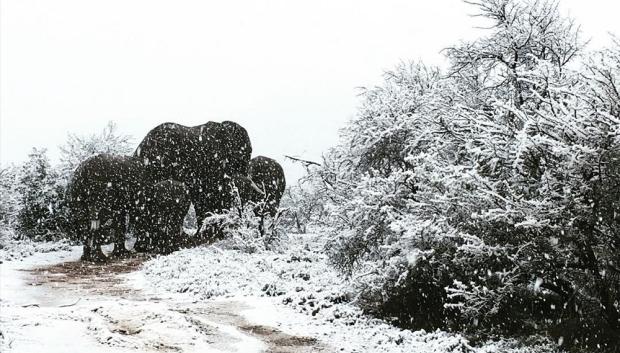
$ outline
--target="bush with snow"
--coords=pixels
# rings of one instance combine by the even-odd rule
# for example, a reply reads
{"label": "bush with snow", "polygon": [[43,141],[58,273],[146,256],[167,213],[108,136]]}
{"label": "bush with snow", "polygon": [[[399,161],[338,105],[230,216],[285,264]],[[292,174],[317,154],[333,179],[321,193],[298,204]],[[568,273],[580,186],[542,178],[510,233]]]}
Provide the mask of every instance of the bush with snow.
{"label": "bush with snow", "polygon": [[14,166],[7,166],[7,167],[0,169],[0,193],[2,196],[0,199],[0,225],[10,227],[14,226],[20,207],[20,199],[18,189],[18,168]]}
{"label": "bush with snow", "polygon": [[19,209],[16,216],[16,226],[20,233],[34,240],[51,240],[57,238],[66,222],[66,215],[64,211],[64,186],[60,184],[57,172],[51,165],[44,149],[35,149],[29,154],[29,160],[22,165],[18,174],[17,189],[19,201]]}
{"label": "bush with snow", "polygon": [[329,247],[333,263],[355,280],[355,288],[365,308],[407,327],[460,329],[480,335],[550,333],[567,346],[614,349],[620,336],[620,183],[620,86],[620,45],[592,55],[585,52],[573,22],[560,16],[556,4],[544,1],[482,0],[474,2],[480,15],[491,22],[488,36],[447,49],[446,54],[452,65],[447,73],[420,64],[402,65],[387,75],[383,86],[367,91],[358,116],[343,131],[341,143],[330,151],[312,174],[325,185],[319,192],[329,213],[329,223],[338,237]]}
{"label": "bush with snow", "polygon": [[150,287],[189,296],[193,300],[203,300],[219,298],[250,298],[254,306],[265,302],[275,306],[278,313],[278,328],[284,331],[317,338],[329,346],[343,352],[500,352],[528,353],[555,352],[555,343],[540,337],[535,337],[526,342],[511,340],[500,340],[479,342],[479,348],[473,347],[471,342],[462,335],[443,331],[413,331],[397,328],[385,321],[365,315],[356,304],[358,300],[350,291],[345,278],[331,266],[324,251],[325,244],[330,241],[327,237],[310,234],[290,235],[289,242],[278,251],[249,252],[231,249],[226,239],[212,245],[182,250],[166,256],[161,256],[146,262],[142,271]]}
{"label": "bush with snow", "polygon": [[66,240],[43,242],[38,241],[36,242],[30,239],[20,235],[11,227],[0,225],[0,262],[20,260],[36,253],[40,253],[67,250],[71,250],[71,244]]}
{"label": "bush with snow", "polygon": [[286,240],[287,236],[280,224],[278,214],[274,217],[265,214],[264,219],[253,211],[261,206],[253,202],[242,203],[236,189],[232,188],[232,194],[233,206],[218,213],[211,214],[203,220],[202,227],[200,232],[206,235],[211,239],[225,239],[227,248],[231,249],[240,250],[250,253],[269,249],[273,250],[279,248]]}
{"label": "bush with snow", "polygon": [[325,211],[320,194],[315,191],[315,183],[310,179],[305,177],[300,179],[297,185],[288,186],[285,191],[280,204],[282,210],[280,218],[280,223],[284,229],[292,233],[302,234],[307,233],[310,227],[315,226],[319,226],[325,216]]}

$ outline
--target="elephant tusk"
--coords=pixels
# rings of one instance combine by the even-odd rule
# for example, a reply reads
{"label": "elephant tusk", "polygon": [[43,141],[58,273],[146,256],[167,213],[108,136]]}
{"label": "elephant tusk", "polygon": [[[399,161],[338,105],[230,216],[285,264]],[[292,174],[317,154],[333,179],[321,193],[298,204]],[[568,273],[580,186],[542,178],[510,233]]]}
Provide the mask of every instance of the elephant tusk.
{"label": "elephant tusk", "polygon": [[248,179],[250,183],[250,186],[256,191],[263,195],[265,194],[264,190],[263,190],[256,185],[251,179]]}

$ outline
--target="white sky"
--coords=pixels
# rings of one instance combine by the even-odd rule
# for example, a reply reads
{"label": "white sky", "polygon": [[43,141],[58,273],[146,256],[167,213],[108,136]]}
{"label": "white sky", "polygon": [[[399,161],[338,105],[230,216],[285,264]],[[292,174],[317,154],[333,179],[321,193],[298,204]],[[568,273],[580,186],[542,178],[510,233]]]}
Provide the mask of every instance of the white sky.
{"label": "white sky", "polygon": [[[211,121],[234,120],[246,127],[252,140],[255,155],[266,155],[284,162],[284,154],[318,160],[322,152],[337,141],[338,129],[356,113],[358,87],[381,83],[381,74],[402,61],[421,59],[430,63],[441,64],[441,49],[462,39],[473,38],[477,32],[472,27],[480,21],[469,16],[474,9],[460,0],[281,0],[173,1],[137,0],[76,1],[60,0],[0,0],[0,158],[3,165],[24,160],[32,147],[45,147],[54,161],[58,156],[58,146],[64,143],[68,132],[85,133],[99,132],[109,120],[114,120],[122,132],[134,135],[136,145],[150,128],[170,120],[189,126]],[[613,0],[561,0],[561,6],[581,23],[586,37],[592,37],[595,46],[608,40],[607,32],[620,34],[619,5]],[[283,162],[289,182],[300,175],[300,169]]]}

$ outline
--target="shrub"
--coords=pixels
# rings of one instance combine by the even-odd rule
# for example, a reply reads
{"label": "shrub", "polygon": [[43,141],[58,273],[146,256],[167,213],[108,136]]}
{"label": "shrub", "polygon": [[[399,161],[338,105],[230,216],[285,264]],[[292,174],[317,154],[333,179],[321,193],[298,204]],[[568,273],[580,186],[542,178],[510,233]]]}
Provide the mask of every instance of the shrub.
{"label": "shrub", "polygon": [[445,50],[451,65],[446,75],[418,64],[402,65],[387,75],[383,86],[367,91],[357,118],[344,129],[340,143],[325,156],[322,167],[313,174],[325,184],[323,198],[332,230],[338,235],[329,249],[333,263],[352,277],[362,303],[370,311],[395,319],[406,327],[459,329],[480,335],[549,333],[565,346],[613,350],[620,335],[620,235],[619,231],[620,197],[620,111],[619,107],[620,45],[593,55],[583,52],[575,23],[560,16],[556,4],[544,1],[484,0],[472,2],[490,23],[489,35]]}
{"label": "shrub", "polygon": [[50,164],[45,149],[35,149],[29,155],[29,160],[23,164],[20,171],[17,189],[20,197],[20,208],[17,215],[17,228],[24,235],[34,240],[51,240],[57,236],[63,223],[63,213],[57,211],[61,208],[64,197],[63,186],[58,184],[58,176]]}

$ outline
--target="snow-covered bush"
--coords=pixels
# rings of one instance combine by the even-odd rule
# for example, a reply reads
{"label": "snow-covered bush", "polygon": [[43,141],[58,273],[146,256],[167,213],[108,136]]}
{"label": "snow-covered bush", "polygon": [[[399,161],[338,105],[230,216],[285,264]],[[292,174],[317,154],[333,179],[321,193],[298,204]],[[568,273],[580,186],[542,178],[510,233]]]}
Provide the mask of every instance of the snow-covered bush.
{"label": "snow-covered bush", "polygon": [[284,229],[292,233],[297,233],[302,234],[308,232],[308,226],[318,225],[322,222],[325,215],[325,211],[323,206],[323,202],[319,194],[315,192],[313,186],[308,180],[301,179],[298,184],[287,187],[281,201],[280,206],[283,211],[280,216],[280,223]]}
{"label": "snow-covered bush", "polygon": [[12,227],[16,221],[17,216],[20,206],[19,202],[20,200],[19,194],[17,189],[18,183],[18,168],[14,166],[8,166],[8,167],[0,169],[0,195],[3,195],[0,199],[0,225],[7,227]]}
{"label": "snow-covered bush", "polygon": [[64,251],[71,250],[71,244],[65,239],[58,241],[51,241],[47,242],[33,241],[28,238],[26,238],[11,227],[4,225],[0,225],[0,262],[20,260],[36,253],[40,253],[58,251]]}
{"label": "snow-covered bush", "polygon": [[252,202],[242,203],[236,188],[232,189],[234,204],[231,208],[218,213],[211,214],[203,220],[202,227],[199,233],[211,239],[225,239],[224,243],[229,249],[239,250],[250,253],[258,252],[266,250],[278,250],[286,240],[286,233],[280,225],[278,215],[274,218],[267,215],[263,218],[255,214],[254,210],[261,206]]}
{"label": "snow-covered bush", "polygon": [[51,166],[45,149],[38,149],[34,148],[29,155],[29,160],[22,165],[19,172],[17,189],[19,196],[19,202],[20,208],[17,214],[17,229],[24,235],[34,240],[51,240],[57,237],[65,221],[64,214],[61,210],[64,199],[64,187],[58,183],[59,179],[56,170]]}
{"label": "snow-covered bush", "polygon": [[341,143],[329,152],[315,176],[323,181],[325,202],[330,223],[338,236],[329,248],[334,263],[354,278],[360,301],[366,308],[406,326],[455,328],[480,333],[523,333],[546,332],[557,337],[565,345],[612,349],[620,336],[620,182],[620,115],[619,104],[620,46],[591,55],[584,52],[575,23],[560,16],[556,4],[543,1],[483,0],[474,2],[481,16],[491,22],[488,36],[445,50],[452,67],[445,74],[420,64],[402,65],[387,75],[383,86],[367,91],[358,115],[343,131]]}

